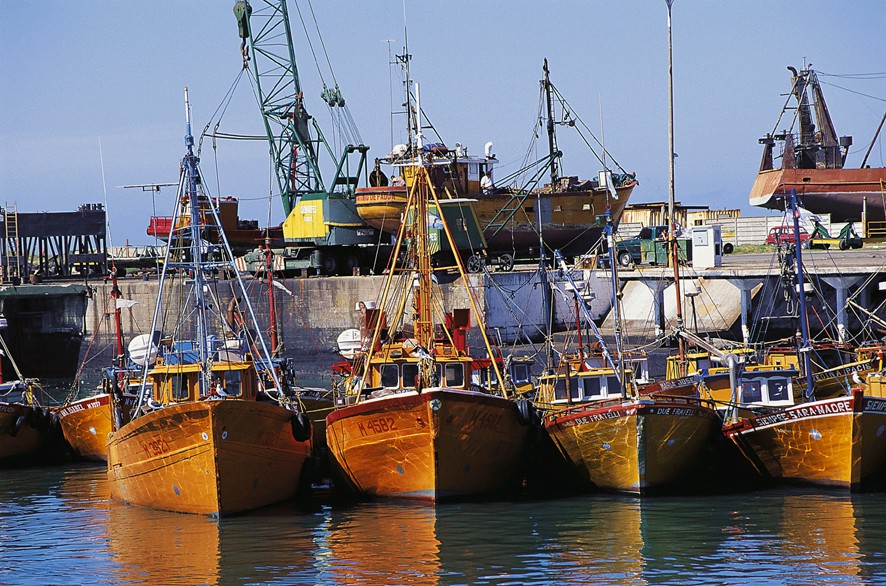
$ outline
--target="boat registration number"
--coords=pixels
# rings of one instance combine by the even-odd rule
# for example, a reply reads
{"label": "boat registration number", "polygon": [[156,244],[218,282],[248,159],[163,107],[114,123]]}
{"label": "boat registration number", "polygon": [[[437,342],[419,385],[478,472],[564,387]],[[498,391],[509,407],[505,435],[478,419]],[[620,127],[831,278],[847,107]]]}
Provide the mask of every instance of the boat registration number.
{"label": "boat registration number", "polygon": [[170,448],[168,443],[162,439],[145,442],[140,442],[140,445],[146,456],[157,456],[169,452]]}
{"label": "boat registration number", "polygon": [[362,437],[370,434],[375,434],[382,433],[398,429],[393,418],[387,417],[380,417],[368,420],[364,423],[362,422],[358,423],[358,428]]}

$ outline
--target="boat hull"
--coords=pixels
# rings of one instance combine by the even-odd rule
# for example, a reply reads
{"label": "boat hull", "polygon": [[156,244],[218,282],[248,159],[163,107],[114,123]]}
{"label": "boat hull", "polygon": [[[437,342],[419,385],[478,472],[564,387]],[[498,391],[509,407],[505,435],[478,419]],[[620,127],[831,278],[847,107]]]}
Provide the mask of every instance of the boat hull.
{"label": "boat hull", "polygon": [[[542,193],[540,197],[530,196],[501,229],[492,223],[502,209],[510,209],[511,195],[505,192],[478,195],[471,202],[489,251],[495,253],[527,252],[538,248],[538,213],[533,209],[537,205],[541,206],[540,215],[545,244],[570,255],[585,253],[602,234],[602,225],[597,223],[597,217],[610,208],[615,222],[619,221],[636,182],[632,182],[616,189],[619,199],[612,198],[607,190],[602,189],[568,192]],[[405,188],[389,187],[376,187],[357,190],[357,213],[368,224],[387,233],[396,234],[408,199]]]}
{"label": "boat hull", "polygon": [[793,190],[802,197],[803,207],[817,214],[830,213],[832,221],[861,220],[866,201],[867,220],[886,220],[886,194],[883,183],[886,179],[886,168],[842,169],[785,169],[767,170],[759,172],[750,193],[750,204],[777,210],[784,210],[783,198]]}
{"label": "boat hull", "polygon": [[545,426],[561,453],[576,469],[586,485],[603,490],[639,495],[646,494],[681,480],[683,473],[696,463],[719,421],[715,412],[692,401],[675,398],[651,401],[621,402],[607,406],[588,404],[545,417]]}
{"label": "boat hull", "polygon": [[106,394],[101,394],[70,403],[59,409],[57,413],[65,439],[71,447],[74,453],[80,457],[87,460],[107,462],[107,443],[108,437],[112,430],[112,417],[110,395]]}
{"label": "boat hull", "polygon": [[[86,460],[101,462],[107,462],[107,444],[108,438],[113,428],[113,408],[110,394],[103,393],[72,402],[60,407],[56,413],[65,439],[75,455]],[[122,414],[125,418],[124,423],[128,420],[128,412],[133,406],[135,397],[131,395],[124,395]]]}
{"label": "boat hull", "polygon": [[[493,194],[480,196],[474,206],[481,226],[483,226],[488,248],[492,252],[504,252],[537,250],[539,241],[538,224],[540,218],[545,244],[553,249],[559,249],[565,255],[585,254],[602,235],[603,225],[597,223],[597,217],[605,213],[607,209],[611,210],[613,221],[618,224],[625,206],[636,183],[632,182],[625,186],[617,188],[618,199],[612,198],[606,189],[568,192],[542,193],[540,197],[531,196],[523,204],[520,209],[498,232],[492,223],[499,211],[509,204],[510,196],[505,194]],[[540,205],[540,216],[533,208]]]}
{"label": "boat hull", "polygon": [[39,410],[29,406],[13,403],[0,403],[0,467],[32,464],[43,455],[43,451],[48,442],[49,428],[50,421]]}
{"label": "boat hull", "polygon": [[882,431],[886,426],[886,400],[864,396],[860,391],[855,391],[851,396],[812,402],[798,405],[773,413],[757,416],[724,429],[726,434],[762,474],[788,483],[838,487],[855,491],[873,488],[883,476],[886,463],[886,435]]}
{"label": "boat hull", "polygon": [[444,500],[499,493],[517,488],[530,427],[520,424],[515,403],[505,398],[475,392],[436,388],[417,393],[409,392],[366,401],[336,410],[327,417],[327,439],[333,466],[337,473],[358,495],[416,499],[434,502]]}
{"label": "boat hull", "polygon": [[125,425],[111,435],[108,444],[108,474],[111,497],[135,505],[178,512],[222,516],[246,511],[285,500],[295,496],[304,462],[311,455],[311,442],[298,442],[292,437],[291,420],[295,414],[273,403],[234,400],[187,402],[151,412]]}

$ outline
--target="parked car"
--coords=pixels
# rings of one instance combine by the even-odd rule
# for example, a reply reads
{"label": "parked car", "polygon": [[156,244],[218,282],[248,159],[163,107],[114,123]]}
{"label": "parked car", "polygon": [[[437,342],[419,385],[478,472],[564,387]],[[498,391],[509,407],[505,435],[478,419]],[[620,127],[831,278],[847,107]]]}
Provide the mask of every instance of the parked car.
{"label": "parked car", "polygon": [[[765,245],[774,245],[778,246],[787,243],[797,243],[793,226],[784,225],[771,228],[765,241]],[[805,248],[809,246],[810,235],[805,228],[800,227],[799,238],[800,246]]]}

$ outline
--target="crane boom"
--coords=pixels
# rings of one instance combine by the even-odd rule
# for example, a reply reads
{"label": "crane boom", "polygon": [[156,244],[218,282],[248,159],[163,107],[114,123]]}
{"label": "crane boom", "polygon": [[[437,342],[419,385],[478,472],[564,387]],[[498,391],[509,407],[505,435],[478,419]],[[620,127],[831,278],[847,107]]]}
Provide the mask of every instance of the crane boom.
{"label": "crane boom", "polygon": [[[349,153],[360,152],[361,158],[356,170],[357,177],[364,165],[367,146],[347,145],[338,160],[313,117],[307,112],[301,87],[286,0],[253,0],[257,7],[255,11],[248,0],[238,0],[233,9],[237,19],[245,68],[252,64],[260,105],[285,214],[289,215],[302,197],[309,194],[332,194],[337,185],[352,186],[356,181],[342,175],[348,173],[347,160]],[[321,173],[319,155],[322,151],[328,153],[335,166],[335,178],[325,184]],[[323,97],[331,107],[345,105],[336,88],[337,100],[325,99],[330,90],[324,90]]]}

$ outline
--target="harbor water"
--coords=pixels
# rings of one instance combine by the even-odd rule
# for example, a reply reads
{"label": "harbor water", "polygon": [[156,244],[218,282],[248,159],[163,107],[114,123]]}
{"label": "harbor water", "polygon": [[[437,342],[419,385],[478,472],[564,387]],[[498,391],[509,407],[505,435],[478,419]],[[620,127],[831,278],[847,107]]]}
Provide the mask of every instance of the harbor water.
{"label": "harbor water", "polygon": [[110,501],[104,466],[70,464],[43,468],[4,470],[0,484],[0,583],[5,584],[705,584],[886,584],[886,557],[882,545],[886,527],[886,495],[782,489],[716,496],[635,499],[610,495],[584,495],[543,500],[446,504],[435,507],[416,503],[389,502],[340,503],[316,497],[310,505],[290,503],[223,519],[142,509]]}

